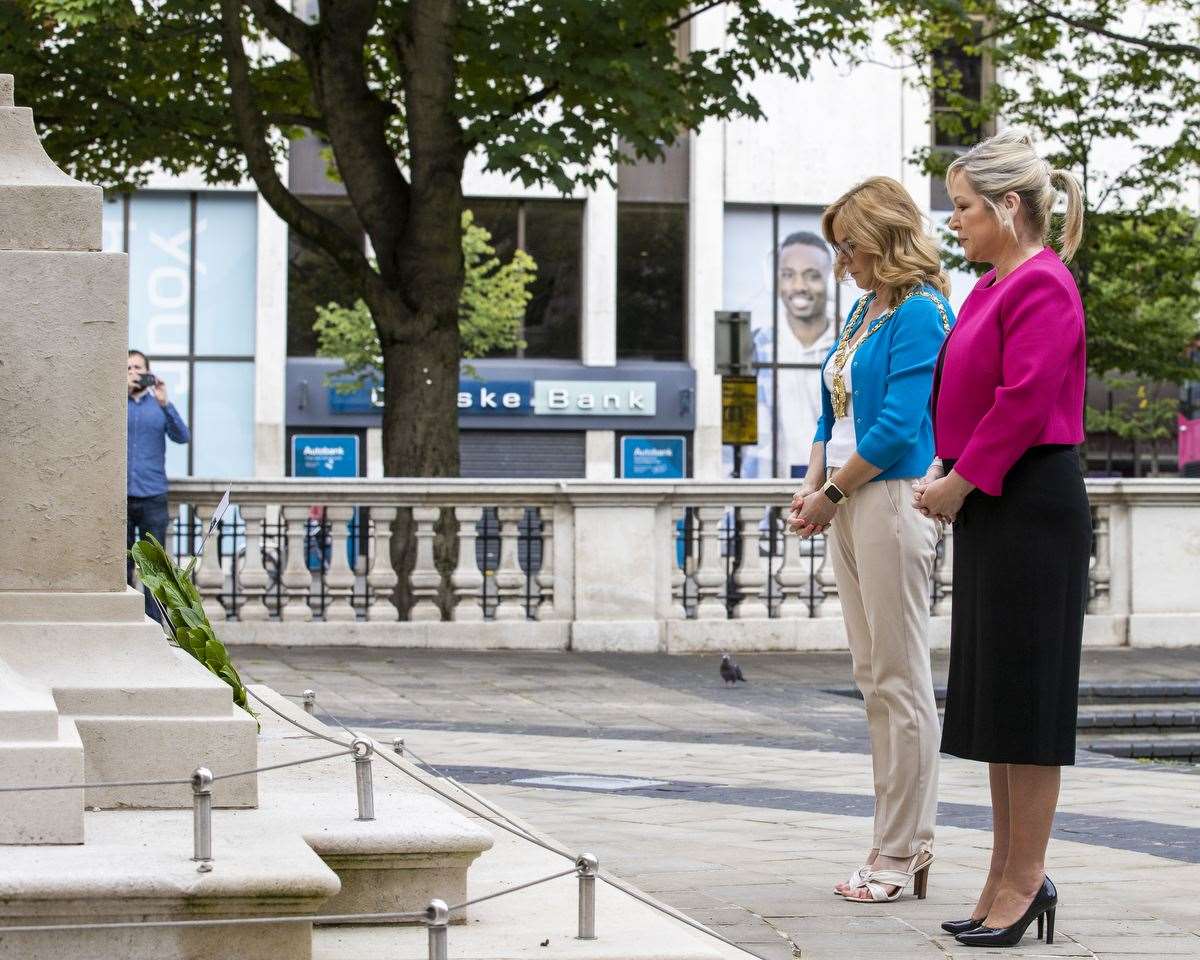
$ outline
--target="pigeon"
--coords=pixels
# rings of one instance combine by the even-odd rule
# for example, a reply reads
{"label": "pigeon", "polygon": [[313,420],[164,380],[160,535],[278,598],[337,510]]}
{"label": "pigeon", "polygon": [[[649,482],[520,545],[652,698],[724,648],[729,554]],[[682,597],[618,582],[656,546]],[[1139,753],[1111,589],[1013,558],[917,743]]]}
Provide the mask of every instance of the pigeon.
{"label": "pigeon", "polygon": [[734,662],[729,654],[723,654],[721,659],[720,670],[720,675],[726,684],[736,685],[737,681],[746,682],[745,678],[739,665]]}

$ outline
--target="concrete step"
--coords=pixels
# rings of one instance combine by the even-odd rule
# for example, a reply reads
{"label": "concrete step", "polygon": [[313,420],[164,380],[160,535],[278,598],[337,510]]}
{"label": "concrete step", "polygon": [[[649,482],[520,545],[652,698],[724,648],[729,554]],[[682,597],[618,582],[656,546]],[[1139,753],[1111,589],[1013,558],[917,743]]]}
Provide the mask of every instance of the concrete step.
{"label": "concrete step", "polygon": [[[187,779],[196,767],[247,769],[257,766],[256,725],[254,718],[232,704],[230,687],[183,651],[169,645],[158,625],[144,617],[139,596],[120,595],[126,608],[136,603],[138,620],[114,623],[0,622],[0,657],[24,678],[49,690],[61,715],[73,721],[84,746],[85,778],[89,782]],[[190,789],[177,786],[151,786],[87,790],[84,805],[105,808],[155,808],[191,806]],[[218,806],[251,807],[256,801],[254,777],[216,783],[213,800]]]}
{"label": "concrete step", "polygon": [[[452,904],[466,900],[468,869],[494,843],[490,831],[431,794],[379,758],[372,760],[375,820],[358,822],[353,759],[343,756],[316,764],[297,766],[265,774],[260,785],[260,812],[276,824],[296,830],[341,879],[341,892],[322,907],[321,913],[367,913],[421,910],[434,896]],[[265,764],[282,763],[335,751],[337,746],[305,735],[265,708],[260,742]],[[322,727],[298,706],[264,686],[253,686],[253,692],[295,721],[341,740],[349,739],[345,731]],[[466,920],[465,912],[459,911],[452,918],[453,923]],[[218,825],[228,814],[213,821]]]}
{"label": "concrete step", "polygon": [[[213,840],[213,870],[201,873],[192,859],[192,812],[176,811],[105,811],[85,814],[86,843],[76,846],[8,846],[0,855],[0,925],[18,924],[107,923],[248,916],[291,916],[313,912],[340,889],[338,878],[294,830],[274,826],[269,817],[242,812],[217,819]],[[216,926],[185,929],[154,927],[78,932],[8,933],[0,936],[0,960],[299,960],[309,960],[312,923],[290,922],[257,926]]]}
{"label": "concrete step", "polygon": [[[448,955],[456,960],[693,960],[746,960],[746,954],[728,947],[600,881],[596,886],[596,941],[577,941],[578,880],[571,875],[473,906],[470,922],[448,931]],[[427,955],[427,931],[422,927],[317,927],[313,934],[313,960],[423,960]],[[480,858],[469,878],[469,896],[477,897],[558,872],[570,866],[564,859],[506,833],[498,835],[495,847]]]}
{"label": "concrete step", "polygon": [[[84,758],[82,745],[75,723],[60,716],[50,691],[17,673],[5,661],[0,661],[0,754],[0,784],[21,785],[48,785],[83,781]],[[80,791],[45,791],[24,793],[0,793],[0,844],[82,843],[83,839],[83,801]]]}

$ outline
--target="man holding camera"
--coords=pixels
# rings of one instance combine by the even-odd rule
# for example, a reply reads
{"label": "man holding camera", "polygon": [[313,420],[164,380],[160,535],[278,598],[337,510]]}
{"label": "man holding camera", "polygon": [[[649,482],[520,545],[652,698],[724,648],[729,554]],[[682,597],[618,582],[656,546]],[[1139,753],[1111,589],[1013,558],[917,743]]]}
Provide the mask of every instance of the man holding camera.
{"label": "man holding camera", "polygon": [[[168,401],[166,384],[149,371],[150,363],[144,354],[136,350],[129,350],[127,366],[127,547],[131,548],[143,534],[151,533],[165,546],[169,521],[165,461],[167,436],[175,443],[184,444],[190,441],[189,430],[176,408]],[[161,619],[157,605],[147,591],[146,596],[146,614],[156,620]],[[132,583],[132,562],[128,561],[128,578]]]}

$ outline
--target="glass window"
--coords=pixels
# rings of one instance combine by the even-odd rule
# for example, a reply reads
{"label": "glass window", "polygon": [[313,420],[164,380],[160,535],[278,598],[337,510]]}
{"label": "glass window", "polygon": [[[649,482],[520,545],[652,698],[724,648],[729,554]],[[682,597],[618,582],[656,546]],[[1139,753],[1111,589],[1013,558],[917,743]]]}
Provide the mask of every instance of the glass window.
{"label": "glass window", "polygon": [[251,476],[254,470],[254,369],[257,243],[256,194],[244,193],[146,191],[107,199],[103,207],[103,249],[129,251],[130,317],[130,347],[147,353],[153,371],[166,382],[169,398],[188,424],[193,439],[188,445],[167,444],[167,476]]}
{"label": "glass window", "polygon": [[194,366],[194,386],[197,402],[194,407],[193,442],[193,473],[198,476],[249,477],[254,476],[254,364],[250,362],[207,362],[197,361]]}
{"label": "glass window", "polygon": [[189,194],[169,192],[139,192],[130,198],[127,246],[130,257],[129,331],[131,344],[149,355],[187,355],[191,346],[191,199]]}
{"label": "glass window", "polygon": [[509,261],[517,249],[524,249],[535,261],[537,270],[523,324],[523,337],[527,345],[522,351],[495,351],[490,356],[573,359],[579,356],[579,332],[582,303],[582,255],[583,205],[577,202],[548,200],[521,201],[497,199],[467,198],[465,202],[476,223],[488,230],[497,257],[503,262]]}
{"label": "glass window", "polygon": [[686,205],[618,203],[617,267],[617,352],[620,359],[681,360],[685,358],[687,214]]}
{"label": "glass window", "polygon": [[102,206],[102,250],[106,252],[125,252],[125,197],[120,194],[113,194],[106,197]]}
{"label": "glass window", "polygon": [[750,311],[758,382],[758,444],[725,451],[726,475],[754,478],[801,478],[806,471],[821,404],[820,367],[840,328],[840,319],[858,295],[852,283],[840,288],[833,277],[833,255],[819,232],[819,212],[773,208],[728,208],[724,223],[724,309]]}
{"label": "glass window", "polygon": [[250,355],[255,351],[257,221],[256,196],[252,194],[222,193],[205,193],[198,196],[196,213],[195,314],[195,353],[213,355]]}
{"label": "glass window", "polygon": [[[333,302],[349,306],[358,298],[351,282],[327,253],[291,229],[289,235],[287,356],[316,356],[318,340],[313,326],[316,316],[315,308]],[[323,198],[305,197],[304,201],[354,236],[364,235],[350,201],[344,198]]]}
{"label": "glass window", "polygon": [[[166,383],[169,400],[180,413],[192,434],[193,445],[196,437],[192,421],[191,371],[189,363],[185,360],[152,360],[152,371]],[[168,477],[187,476],[192,472],[190,468],[191,444],[176,444],[168,439],[166,446],[166,471]]]}
{"label": "glass window", "polygon": [[523,337],[527,344],[523,356],[538,358],[577,359],[580,351],[579,337],[582,296],[581,282],[582,268],[583,204],[557,201],[531,201],[524,205],[524,246],[537,265],[537,277],[531,288],[532,297],[526,309]]}

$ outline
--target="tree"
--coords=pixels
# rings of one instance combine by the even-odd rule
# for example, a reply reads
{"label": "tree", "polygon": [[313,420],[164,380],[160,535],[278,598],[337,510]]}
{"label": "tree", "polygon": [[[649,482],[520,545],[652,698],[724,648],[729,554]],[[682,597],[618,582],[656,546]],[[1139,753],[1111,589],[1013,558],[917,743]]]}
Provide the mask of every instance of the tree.
{"label": "tree", "polygon": [[[174,172],[197,168],[214,184],[249,177],[290,229],[327,252],[351,280],[375,322],[385,371],[384,464],[387,475],[454,476],[458,468],[456,393],[461,345],[458,322],[464,271],[460,232],[464,162],[476,150],[489,169],[566,191],[611,177],[621,141],[635,157],[654,158],[684,132],[711,118],[761,114],[744,81],[761,70],[801,77],[816,56],[866,36],[842,0],[797,3],[793,16],[777,15],[758,2],[689,4],[674,0],[319,0],[304,4],[314,16],[298,16],[274,0],[17,0],[0,6],[0,53],[48,132],[45,145],[54,158],[77,176],[107,185],[137,185],[154,166]],[[289,135],[312,130],[324,138],[376,258],[370,261],[359,242],[288,190],[277,171]],[[696,14],[724,5],[727,40],[720,48],[678,53],[677,40]]]}
{"label": "tree", "polygon": [[[536,264],[525,251],[517,250],[507,264],[496,258],[489,231],[474,223],[471,211],[464,211],[462,222],[462,246],[464,261],[464,283],[459,306],[459,331],[463,358],[483,357],[490,353],[524,347],[520,338],[525,309],[531,298],[529,287],[536,275]],[[377,383],[383,360],[378,334],[366,304],[359,299],[351,307],[334,303],[318,308],[315,326],[319,336],[319,355],[341,359],[344,366],[332,376],[337,378],[336,389],[349,393],[369,383]]]}
{"label": "tree", "polygon": [[[1077,172],[1083,184],[1086,213],[1084,240],[1072,263],[1089,322],[1089,367],[1099,377],[1118,373],[1177,383],[1195,373],[1185,351],[1200,327],[1200,224],[1189,209],[1185,185],[1200,179],[1200,4],[1193,0],[1164,0],[1154,3],[1105,0],[1059,4],[997,0],[933,0],[918,17],[907,4],[884,3],[876,12],[897,17],[890,41],[925,66],[921,82],[938,102],[937,123],[948,142],[997,122],[1028,128],[1047,149],[1051,164]],[[945,52],[955,46],[985,58],[995,79],[979,98],[962,89],[962,76]],[[916,160],[935,176],[943,175],[954,152],[928,147],[917,152]]]}

